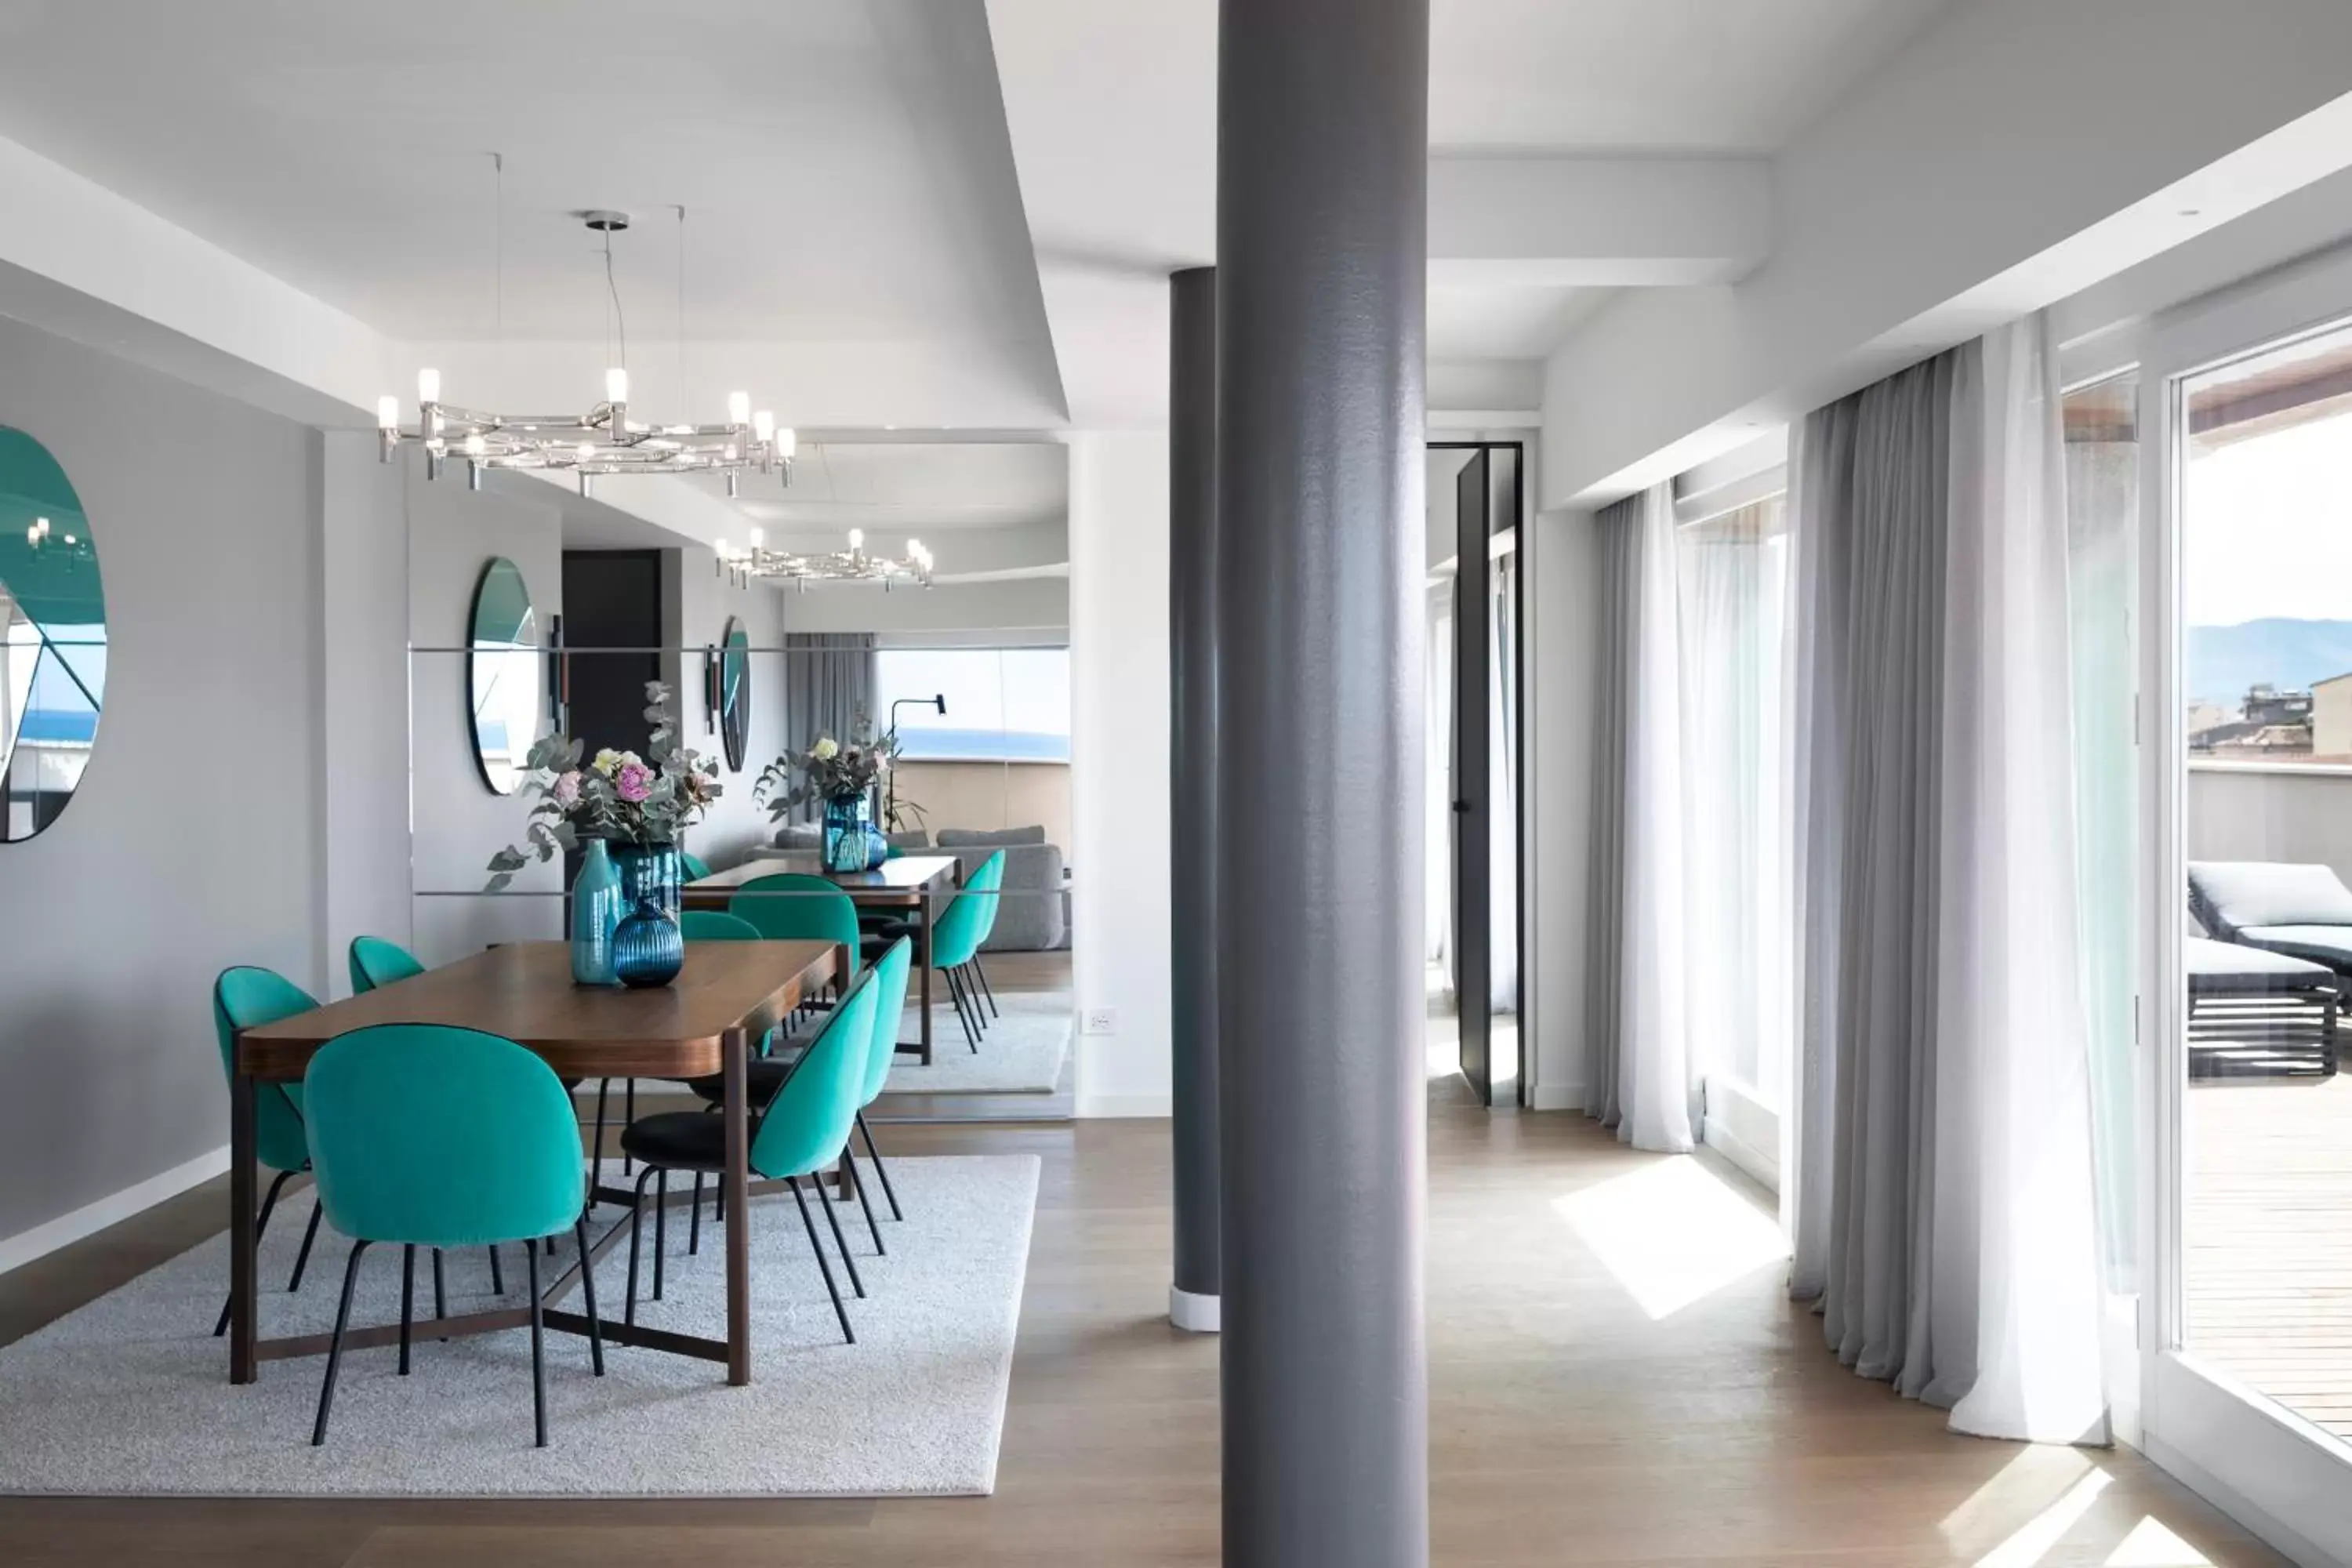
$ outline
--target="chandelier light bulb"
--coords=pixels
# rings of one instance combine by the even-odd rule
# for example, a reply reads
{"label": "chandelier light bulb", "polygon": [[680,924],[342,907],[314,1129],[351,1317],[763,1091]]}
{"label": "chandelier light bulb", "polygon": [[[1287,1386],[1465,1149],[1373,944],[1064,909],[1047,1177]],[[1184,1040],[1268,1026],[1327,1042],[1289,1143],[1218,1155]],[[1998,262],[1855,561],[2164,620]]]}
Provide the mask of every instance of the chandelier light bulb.
{"label": "chandelier light bulb", "polygon": [[750,423],[751,418],[751,400],[748,392],[737,391],[730,394],[728,400],[729,422],[733,425],[742,426]]}
{"label": "chandelier light bulb", "polygon": [[36,518],[34,526],[40,537],[46,538],[51,531],[50,520],[43,516]]}
{"label": "chandelier light bulb", "polygon": [[717,556],[723,561],[729,558],[730,551],[727,540],[721,536],[714,542],[714,550]]}
{"label": "chandelier light bulb", "polygon": [[425,368],[419,371],[417,378],[418,399],[420,403],[437,404],[440,400],[441,385],[438,369]]}
{"label": "chandelier light bulb", "polygon": [[848,533],[848,543],[853,553],[862,551],[864,544],[864,534],[862,529],[851,529]]}
{"label": "chandelier light bulb", "polygon": [[467,458],[479,459],[487,454],[487,445],[483,437],[478,432],[467,435],[463,444],[463,449]]}
{"label": "chandelier light bulb", "polygon": [[41,538],[37,526],[28,524],[26,531],[26,535],[28,547],[37,548]]}
{"label": "chandelier light bulb", "polygon": [[755,440],[761,445],[771,444],[775,435],[774,418],[772,411],[762,409],[754,413],[751,419]]}
{"label": "chandelier light bulb", "polygon": [[625,369],[618,367],[608,368],[605,374],[606,401],[614,404],[625,404],[628,396],[628,377]]}
{"label": "chandelier light bulb", "polygon": [[396,431],[399,425],[399,403],[396,397],[388,395],[379,398],[377,405],[377,425],[381,431]]}
{"label": "chandelier light bulb", "polygon": [[797,448],[796,432],[793,428],[783,427],[776,431],[776,445],[778,456],[788,460],[796,456]]}
{"label": "chandelier light bulb", "polygon": [[762,548],[764,543],[764,530],[754,526],[750,531],[750,543],[752,550],[756,552]]}
{"label": "chandelier light bulb", "polygon": [[593,458],[595,449],[592,442],[582,441],[574,449],[578,460],[583,464]]}

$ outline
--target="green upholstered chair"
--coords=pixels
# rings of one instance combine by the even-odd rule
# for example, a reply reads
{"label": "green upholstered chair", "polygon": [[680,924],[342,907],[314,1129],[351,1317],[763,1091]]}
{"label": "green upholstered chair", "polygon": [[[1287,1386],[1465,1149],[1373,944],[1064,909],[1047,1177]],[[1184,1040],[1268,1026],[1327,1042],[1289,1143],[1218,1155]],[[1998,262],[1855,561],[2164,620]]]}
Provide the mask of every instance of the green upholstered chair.
{"label": "green upholstered chair", "polygon": [[593,1370],[603,1373],[603,1353],[583,1215],[583,1185],[576,1120],[562,1083],[541,1058],[513,1041],[477,1031],[434,1025],[380,1025],[339,1036],[314,1054],[303,1083],[303,1100],[310,1155],[320,1206],[339,1232],[353,1237],[314,1426],[313,1445],[323,1444],[360,1263],[371,1244],[399,1244],[403,1248],[403,1299],[399,1372],[409,1372],[415,1249],[521,1243],[529,1263],[535,1441],[544,1447],[546,1434],[539,1240],[569,1230],[580,1248]]}
{"label": "green upholstered chair", "polygon": [[[855,1343],[855,1335],[803,1193],[800,1177],[814,1174],[844,1156],[856,1121],[873,1044],[873,1019],[880,991],[872,970],[850,986],[758,1110],[749,1152],[751,1173],[763,1179],[786,1181],[794,1196],[845,1338]],[[646,1184],[673,1170],[719,1175],[725,1167],[724,1118],[700,1110],[657,1114],[632,1123],[623,1133],[622,1145],[647,1167],[638,1179],[633,1216],[626,1321],[635,1321]],[[822,1181],[814,1184],[857,1296],[866,1292]],[[662,1206],[657,1198],[655,1268],[657,1278],[663,1263]]]}
{"label": "green upholstered chair", "polygon": [[761,934],[758,927],[736,914],[712,910],[688,910],[680,916],[682,937],[687,941],[761,941]]}
{"label": "green upholstered chair", "polygon": [[354,937],[348,952],[348,967],[353,993],[359,994],[425,973],[425,966],[406,949],[387,940],[370,936]]}
{"label": "green upholstered chair", "polygon": [[[313,1009],[320,1005],[309,993],[274,972],[261,967],[239,966],[223,971],[213,987],[213,1013],[225,1078],[234,1087],[236,1036],[240,1030],[278,1021]],[[256,1239],[257,1245],[282,1189],[293,1174],[310,1169],[301,1086],[289,1083],[261,1083],[256,1092],[256,1151],[260,1164],[275,1173],[257,1216]],[[298,1289],[316,1229],[315,1213],[287,1289]],[[216,1338],[226,1332],[231,1308],[226,1300],[214,1331]]]}
{"label": "green upholstered chair", "polygon": [[712,870],[709,864],[698,857],[680,848],[678,856],[682,876],[686,881],[702,880],[712,875]]}
{"label": "green upholstered chair", "polygon": [[1004,870],[1005,855],[999,849],[984,861],[933,923],[931,951],[927,956],[931,965],[944,973],[971,1049],[976,1053],[985,1022],[970,970],[994,915]]}
{"label": "green upholstered chair", "polygon": [[837,983],[844,987],[859,973],[861,937],[856,907],[849,895],[823,877],[794,873],[781,873],[754,879],[743,884],[730,900],[728,912],[750,923],[764,940],[826,940],[842,944],[847,952],[848,972]]}

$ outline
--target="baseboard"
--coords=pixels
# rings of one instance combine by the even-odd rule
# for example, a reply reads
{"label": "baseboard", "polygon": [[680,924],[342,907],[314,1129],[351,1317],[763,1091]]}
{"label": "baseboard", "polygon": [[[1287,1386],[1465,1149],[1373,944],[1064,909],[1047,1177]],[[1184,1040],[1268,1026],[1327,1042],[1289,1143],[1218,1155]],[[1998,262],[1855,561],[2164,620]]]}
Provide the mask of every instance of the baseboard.
{"label": "baseboard", "polygon": [[1539,1083],[1532,1087],[1529,1098],[1530,1109],[1540,1111],[1582,1110],[1584,1101],[1584,1086],[1580,1081],[1556,1085]]}
{"label": "baseboard", "polygon": [[1704,1119],[1702,1137],[1704,1142],[1722,1154],[1730,1163],[1770,1191],[1778,1192],[1780,1184],[1780,1170],[1777,1157],[1759,1150],[1732,1132],[1721,1119],[1709,1114]]}
{"label": "baseboard", "polygon": [[1205,1333],[1221,1332],[1221,1296],[1189,1293],[1171,1285],[1170,1295],[1170,1317],[1171,1325],[1182,1331]]}
{"label": "baseboard", "polygon": [[229,1149],[226,1145],[63,1215],[0,1241],[0,1274],[5,1274],[97,1233],[226,1172],[230,1165]]}
{"label": "baseboard", "polygon": [[1080,1119],[1167,1119],[1172,1114],[1171,1095],[1162,1093],[1138,1095],[1078,1095],[1075,1100],[1074,1115]]}

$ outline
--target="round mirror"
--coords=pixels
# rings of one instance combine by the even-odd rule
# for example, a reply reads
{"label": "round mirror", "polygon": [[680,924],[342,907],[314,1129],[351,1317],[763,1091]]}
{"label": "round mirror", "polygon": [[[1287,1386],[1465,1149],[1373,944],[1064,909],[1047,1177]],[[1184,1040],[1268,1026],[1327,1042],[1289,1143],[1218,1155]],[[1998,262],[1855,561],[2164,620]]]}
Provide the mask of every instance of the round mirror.
{"label": "round mirror", "polygon": [[474,595],[470,621],[468,683],[475,753],[483,781],[497,795],[514,793],[524,776],[529,751],[542,732],[541,654],[534,611],[525,580],[512,561],[494,557],[485,567]]}
{"label": "round mirror", "polygon": [[729,771],[740,772],[743,767],[747,743],[750,696],[749,635],[738,618],[730,617],[726,627],[720,673],[720,734]]}
{"label": "round mirror", "polygon": [[94,542],[77,494],[58,462],[37,440],[16,429],[0,426],[0,842],[29,838],[57,819],[78,788],[93,746],[102,702],[107,651],[104,600]]}

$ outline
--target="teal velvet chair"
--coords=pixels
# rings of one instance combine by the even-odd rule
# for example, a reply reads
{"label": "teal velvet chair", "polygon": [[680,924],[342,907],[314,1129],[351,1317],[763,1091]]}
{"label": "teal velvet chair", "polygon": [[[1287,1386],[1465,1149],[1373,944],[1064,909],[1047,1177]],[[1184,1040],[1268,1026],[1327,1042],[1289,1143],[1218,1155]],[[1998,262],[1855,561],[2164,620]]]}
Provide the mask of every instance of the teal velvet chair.
{"label": "teal velvet chair", "polygon": [[566,1091],[555,1073],[526,1047],[496,1036],[441,1025],[379,1025],[339,1036],[314,1054],[302,1086],[309,1149],[321,1209],[339,1232],[352,1238],[311,1442],[323,1445],[360,1264],[371,1244],[398,1244],[404,1250],[399,1373],[409,1373],[415,1249],[521,1243],[529,1264],[535,1442],[547,1443],[539,1240],[569,1230],[579,1246],[594,1372],[603,1373],[603,1349],[583,1215],[583,1184],[576,1121]]}
{"label": "teal velvet chair", "polygon": [[348,953],[348,970],[354,994],[360,994],[424,973],[426,967],[406,949],[385,939],[362,935],[352,940]]}
{"label": "teal velvet chair", "polygon": [[758,927],[736,914],[712,910],[688,910],[680,916],[681,931],[684,941],[761,941],[761,934]]}
{"label": "teal velvet chair", "polygon": [[[844,1156],[867,1074],[879,988],[870,969],[827,1015],[796,1060],[779,1075],[773,1092],[757,1105],[757,1121],[751,1130],[750,1167],[755,1177],[785,1181],[793,1193],[845,1338],[854,1344],[856,1337],[799,1182]],[[633,1212],[626,1321],[635,1323],[646,1184],[658,1177],[655,1270],[657,1284],[663,1265],[663,1213],[667,1173],[676,1170],[717,1176],[725,1170],[724,1119],[703,1110],[658,1114],[634,1122],[622,1133],[623,1147],[646,1166],[637,1184]],[[814,1183],[857,1296],[865,1296],[863,1284],[822,1181]]]}
{"label": "teal velvet chair", "polygon": [[752,925],[763,940],[826,940],[842,944],[847,954],[848,972],[836,984],[845,987],[860,973],[861,935],[856,907],[849,895],[823,877],[794,873],[781,873],[750,879],[731,896],[727,912]]}
{"label": "teal velvet chair", "polygon": [[709,878],[712,873],[711,868],[705,860],[680,848],[678,856],[683,879],[688,881],[700,880]]}
{"label": "teal velvet chair", "polygon": [[[234,1087],[236,1046],[237,1032],[310,1011],[320,1004],[300,987],[265,967],[237,966],[223,971],[213,987],[213,1013],[225,1078]],[[301,1085],[287,1083],[261,1083],[256,1092],[256,1151],[260,1164],[275,1173],[256,1218],[257,1247],[284,1186],[292,1175],[310,1169]],[[318,1226],[315,1210],[287,1289],[298,1290]],[[231,1308],[226,1300],[214,1331],[217,1338],[226,1332]]]}
{"label": "teal velvet chair", "polygon": [[[892,942],[872,967],[873,981],[877,992],[871,1047],[854,1119],[855,1130],[862,1135],[895,1220],[905,1217],[862,1111],[881,1094],[899,1047],[898,1037],[910,978],[913,942],[903,937]],[[752,1103],[761,1103],[772,1095],[792,1068],[782,1060],[768,1060],[751,1064],[746,1090]],[[854,1183],[877,1254],[887,1254],[865,1182]],[[723,1098],[723,1079],[714,1077],[691,1080],[688,1087],[714,1105]],[[697,1175],[697,1210],[689,1240],[688,1253],[698,1250],[700,1175]]]}
{"label": "teal velvet chair", "polygon": [[929,963],[946,975],[951,1000],[956,1007],[971,1049],[975,1053],[985,1026],[976,985],[970,973],[981,943],[992,921],[1004,871],[1005,854],[1001,850],[990,855],[934,922]]}

